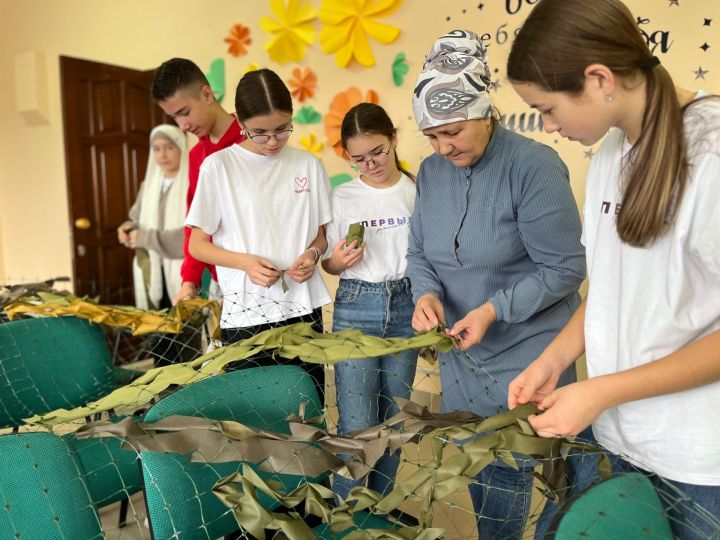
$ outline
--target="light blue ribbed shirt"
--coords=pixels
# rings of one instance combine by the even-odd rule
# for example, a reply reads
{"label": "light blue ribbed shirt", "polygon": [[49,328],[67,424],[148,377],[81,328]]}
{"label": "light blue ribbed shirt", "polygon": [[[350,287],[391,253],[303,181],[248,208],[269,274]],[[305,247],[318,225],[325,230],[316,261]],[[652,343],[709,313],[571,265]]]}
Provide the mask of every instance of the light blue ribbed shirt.
{"label": "light blue ribbed shirt", "polygon": [[[564,326],[580,303],[578,289],[585,276],[585,261],[578,210],[570,187],[567,168],[553,149],[509,131],[497,124],[483,156],[471,167],[459,168],[435,153],[423,161],[417,179],[417,194],[407,259],[414,301],[427,292],[435,292],[443,302],[448,328],[488,300],[493,304],[498,317],[480,344],[465,352],[454,350],[440,357],[443,411],[466,410],[490,416],[507,407],[507,387],[510,381],[535,359]],[[568,383],[575,373],[566,373],[561,383]]]}

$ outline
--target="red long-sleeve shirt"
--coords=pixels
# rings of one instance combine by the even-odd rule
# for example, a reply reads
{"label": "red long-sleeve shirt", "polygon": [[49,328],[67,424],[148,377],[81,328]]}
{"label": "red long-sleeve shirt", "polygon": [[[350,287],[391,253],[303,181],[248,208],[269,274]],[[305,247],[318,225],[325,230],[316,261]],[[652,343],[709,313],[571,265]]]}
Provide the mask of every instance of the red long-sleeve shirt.
{"label": "red long-sleeve shirt", "polygon": [[[241,135],[239,123],[234,120],[228,129],[217,143],[213,143],[208,136],[201,137],[198,142],[189,152],[189,185],[187,195],[187,210],[189,210],[193,200],[198,183],[200,166],[206,157],[233,144],[242,142],[245,138]],[[215,267],[200,261],[192,257],[189,252],[189,243],[191,228],[185,226],[184,251],[184,258],[181,270],[182,282],[192,282],[199,286],[205,267],[209,268],[213,278],[217,280]]]}

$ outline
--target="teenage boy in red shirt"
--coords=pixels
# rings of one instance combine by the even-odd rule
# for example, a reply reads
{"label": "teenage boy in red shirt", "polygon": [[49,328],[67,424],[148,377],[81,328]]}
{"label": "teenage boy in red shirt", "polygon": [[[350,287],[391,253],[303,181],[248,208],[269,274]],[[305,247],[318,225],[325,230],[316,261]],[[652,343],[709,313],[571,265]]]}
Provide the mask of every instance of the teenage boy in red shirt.
{"label": "teenage boy in red shirt", "polygon": [[[163,63],[157,68],[152,84],[152,95],[154,100],[166,114],[173,118],[181,129],[198,137],[198,142],[189,152],[189,186],[187,196],[187,209],[191,205],[197,186],[200,166],[207,156],[243,140],[240,127],[234,116],[226,112],[216,100],[210,85],[201,69],[191,60],[180,58],[173,58]],[[185,227],[184,258],[181,273],[183,282],[180,291],[172,301],[173,305],[181,300],[194,298],[198,292],[204,269],[208,267],[216,283],[217,279],[214,266],[199,261],[190,255],[188,249],[191,228]]]}

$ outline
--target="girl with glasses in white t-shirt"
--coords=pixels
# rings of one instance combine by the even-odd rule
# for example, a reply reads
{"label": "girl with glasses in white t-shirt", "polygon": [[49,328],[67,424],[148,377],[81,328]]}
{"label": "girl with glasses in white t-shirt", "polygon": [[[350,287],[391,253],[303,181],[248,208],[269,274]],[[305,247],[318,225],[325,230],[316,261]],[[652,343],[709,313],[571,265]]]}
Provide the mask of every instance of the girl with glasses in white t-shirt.
{"label": "girl with glasses in white t-shirt", "polygon": [[[397,141],[396,129],[384,109],[377,105],[364,102],[351,109],[344,118],[341,129],[342,145],[349,162],[361,172],[356,178],[335,188],[332,194],[333,218],[327,229],[329,250],[322,264],[326,272],[341,276],[334,304],[333,330],[358,329],[366,334],[384,338],[414,336],[411,321],[414,308],[406,271],[406,258],[410,220],[415,200],[414,177],[401,167],[396,151]],[[395,355],[341,362],[334,366],[339,417],[337,430],[340,435],[379,424],[399,411],[394,397],[408,398],[414,381],[417,351],[409,351]],[[367,486],[380,493],[388,493],[392,488],[399,461],[399,452],[382,456],[368,475]],[[332,489],[344,500],[353,487],[365,482],[335,475]],[[345,241],[349,226],[360,222],[364,227],[364,241]]]}
{"label": "girl with glasses in white t-shirt", "polygon": [[[201,167],[197,191],[186,220],[186,225],[193,228],[189,246],[190,253],[197,259],[217,266],[218,279],[224,297],[221,325],[222,341],[224,345],[250,337],[269,328],[300,322],[311,322],[317,331],[322,332],[321,306],[332,300],[315,266],[326,249],[325,226],[331,219],[328,176],[321,162],[310,153],[288,147],[287,142],[292,132],[292,99],[289,91],[279,76],[267,68],[246,73],[238,84],[235,98],[236,116],[246,139],[206,158]],[[324,384],[323,365],[301,363],[313,377],[322,397]],[[261,354],[246,365],[273,365],[277,363],[269,354]]]}

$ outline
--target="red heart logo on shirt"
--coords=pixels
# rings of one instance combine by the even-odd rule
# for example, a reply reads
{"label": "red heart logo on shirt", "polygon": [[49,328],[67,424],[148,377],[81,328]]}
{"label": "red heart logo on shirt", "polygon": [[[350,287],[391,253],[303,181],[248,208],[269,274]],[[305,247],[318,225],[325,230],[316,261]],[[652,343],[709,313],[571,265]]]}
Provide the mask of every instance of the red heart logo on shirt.
{"label": "red heart logo on shirt", "polygon": [[306,187],[308,181],[307,177],[300,178],[296,177],[294,181],[297,186],[302,189]]}

